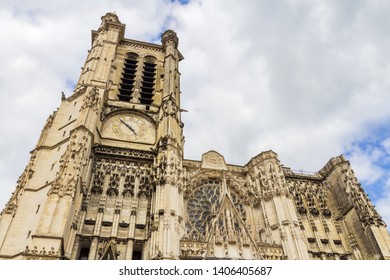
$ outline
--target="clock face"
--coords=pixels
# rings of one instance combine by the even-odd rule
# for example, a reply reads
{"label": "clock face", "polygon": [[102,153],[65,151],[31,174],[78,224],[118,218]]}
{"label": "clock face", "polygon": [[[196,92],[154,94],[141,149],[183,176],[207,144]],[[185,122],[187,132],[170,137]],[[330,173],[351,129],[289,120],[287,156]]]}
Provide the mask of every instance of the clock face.
{"label": "clock face", "polygon": [[114,117],[111,126],[113,133],[123,140],[132,141],[141,139],[145,137],[148,131],[149,123],[142,118],[138,116],[134,115],[126,115],[122,114]]}

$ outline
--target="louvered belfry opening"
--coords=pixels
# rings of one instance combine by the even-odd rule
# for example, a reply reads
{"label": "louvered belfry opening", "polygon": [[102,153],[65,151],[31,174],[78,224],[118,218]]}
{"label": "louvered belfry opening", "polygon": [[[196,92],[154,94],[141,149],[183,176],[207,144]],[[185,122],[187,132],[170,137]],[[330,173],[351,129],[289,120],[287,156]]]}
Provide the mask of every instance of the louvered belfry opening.
{"label": "louvered belfry opening", "polygon": [[127,102],[131,101],[134,91],[135,83],[135,79],[138,62],[138,55],[133,53],[131,53],[126,56],[123,69],[121,81],[119,89],[119,93],[118,98],[121,101],[127,101]]}
{"label": "louvered belfry opening", "polygon": [[143,69],[142,76],[142,80],[140,102],[142,104],[148,105],[152,104],[153,100],[154,92],[155,89],[156,71],[157,66],[155,62],[155,58],[153,57],[145,57],[144,67]]}

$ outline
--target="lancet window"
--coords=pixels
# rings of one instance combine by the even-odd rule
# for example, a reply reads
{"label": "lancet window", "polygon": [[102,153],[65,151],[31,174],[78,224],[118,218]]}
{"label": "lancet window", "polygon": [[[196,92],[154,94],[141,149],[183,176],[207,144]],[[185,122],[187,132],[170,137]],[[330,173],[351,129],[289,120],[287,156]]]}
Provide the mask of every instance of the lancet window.
{"label": "lancet window", "polygon": [[142,81],[140,97],[140,102],[141,104],[150,105],[153,101],[154,93],[155,89],[156,73],[157,64],[156,63],[156,58],[155,58],[151,56],[147,56],[144,60],[144,65],[142,75]]}
{"label": "lancet window", "polygon": [[126,56],[122,73],[119,91],[118,99],[121,101],[125,101],[130,102],[132,99],[134,94],[136,74],[138,63],[139,57],[137,54],[133,53],[128,53]]}

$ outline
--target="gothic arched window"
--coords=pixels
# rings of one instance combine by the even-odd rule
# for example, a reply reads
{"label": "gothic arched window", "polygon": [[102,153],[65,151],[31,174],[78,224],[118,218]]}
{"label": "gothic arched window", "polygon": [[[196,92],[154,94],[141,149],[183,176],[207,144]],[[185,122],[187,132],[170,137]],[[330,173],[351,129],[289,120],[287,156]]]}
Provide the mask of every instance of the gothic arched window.
{"label": "gothic arched window", "polygon": [[157,60],[155,57],[151,56],[146,56],[144,59],[144,65],[142,75],[142,82],[140,94],[140,102],[141,104],[150,105],[153,101],[154,94],[155,88],[156,73],[157,67]]}
{"label": "gothic arched window", "polygon": [[133,96],[135,84],[135,79],[139,56],[135,53],[127,53],[125,59],[120,83],[118,99],[121,101],[125,101],[130,102]]}

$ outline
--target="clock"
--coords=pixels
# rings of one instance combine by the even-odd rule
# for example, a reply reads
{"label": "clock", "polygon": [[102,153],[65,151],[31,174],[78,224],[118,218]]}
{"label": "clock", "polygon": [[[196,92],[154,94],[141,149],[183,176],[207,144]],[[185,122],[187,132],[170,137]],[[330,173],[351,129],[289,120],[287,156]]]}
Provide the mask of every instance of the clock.
{"label": "clock", "polygon": [[148,126],[149,128],[148,122],[144,119],[136,115],[125,114],[121,114],[114,117],[111,123],[111,128],[113,133],[120,138],[124,140],[131,141],[137,140],[141,139],[145,137],[148,131]]}

